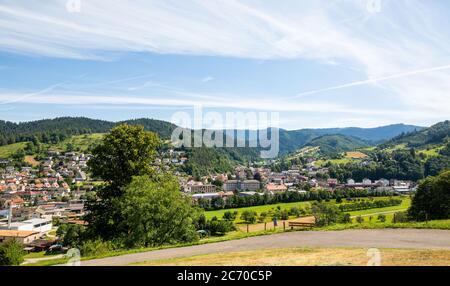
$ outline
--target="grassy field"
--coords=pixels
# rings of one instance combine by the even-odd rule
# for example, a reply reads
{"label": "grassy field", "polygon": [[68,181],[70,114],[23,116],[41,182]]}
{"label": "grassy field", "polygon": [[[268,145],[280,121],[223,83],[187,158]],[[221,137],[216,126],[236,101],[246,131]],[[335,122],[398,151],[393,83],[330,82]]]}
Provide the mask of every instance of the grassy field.
{"label": "grassy field", "polygon": [[351,216],[357,216],[361,215],[362,216],[366,215],[382,213],[383,212],[398,211],[402,211],[406,210],[410,207],[411,203],[411,199],[408,197],[404,197],[402,201],[401,205],[381,208],[377,208],[364,210],[356,211],[349,212]]}
{"label": "grassy field", "polygon": [[421,150],[417,150],[417,153],[426,155],[428,157],[438,156],[439,155],[439,151],[445,147],[443,146],[439,146],[437,147],[431,148],[427,150],[428,149]]}
{"label": "grassy field", "polygon": [[12,155],[18,151],[22,150],[26,147],[26,143],[24,142],[20,142],[22,143],[18,143],[2,146],[0,146],[0,158],[7,159],[12,156]]}
{"label": "grassy field", "polygon": [[347,152],[346,154],[346,158],[355,159],[360,159],[368,157],[367,155],[361,152],[357,151],[352,151],[354,152]]}
{"label": "grassy field", "polygon": [[[135,265],[156,266],[352,266],[367,266],[371,258],[368,254],[368,249],[361,248],[280,248],[276,249],[257,250],[227,253],[212,254],[195,256],[146,262]],[[380,259],[380,265],[387,266],[450,266],[450,250],[422,250],[400,249],[379,249]]]}
{"label": "grassy field", "polygon": [[[72,144],[75,150],[79,150],[84,151],[88,149],[92,145],[94,145],[100,142],[104,135],[105,134],[98,133],[94,134],[89,134],[73,136],[57,144],[43,144],[43,147],[48,149],[62,152],[67,150],[68,144]],[[7,159],[11,157],[15,153],[25,148],[27,143],[25,142],[19,142],[21,143],[9,144],[11,145],[0,146],[0,159]],[[34,156],[25,156],[24,161],[30,164],[35,167],[39,165],[39,162],[35,160]]]}
{"label": "grassy field", "polygon": [[[254,211],[258,213],[259,214],[262,212],[267,212],[271,210],[275,210],[278,206],[279,207],[283,210],[288,210],[293,207],[302,208],[304,208],[310,206],[310,202],[296,202],[292,203],[283,203],[268,205],[257,206],[251,207],[232,209],[225,209],[221,210],[209,211],[205,212],[206,219],[210,219],[215,216],[219,219],[222,219],[223,214],[228,211],[235,212],[233,211],[237,211],[239,212],[238,217],[245,211]],[[242,222],[239,218],[236,221],[237,223]]]}
{"label": "grassy field", "polygon": [[332,164],[337,165],[342,164],[346,164],[352,162],[353,160],[349,158],[341,158],[343,159],[338,159],[322,160],[318,160],[314,162],[314,166],[318,167],[322,167],[329,162]]}
{"label": "grassy field", "polygon": [[[279,207],[283,210],[288,210],[293,207],[301,208],[305,209],[311,205],[311,202],[295,202],[291,203],[283,203],[250,207],[231,209],[224,209],[204,212],[207,219],[210,219],[215,216],[219,219],[222,219],[224,213],[228,211],[235,212],[233,211],[238,211],[238,219],[234,222],[239,223],[243,222],[239,218],[240,214],[245,211],[254,211],[258,213],[258,216],[262,212],[269,212],[270,210],[274,210]],[[364,210],[360,211],[350,212],[351,215],[362,215],[370,213],[389,211],[398,210],[403,210],[407,209],[410,205],[410,197],[404,197],[401,205],[397,206],[375,209]],[[374,197],[373,200],[385,200],[389,199],[389,197]],[[335,203],[335,200],[331,200],[330,203]],[[344,201],[343,204],[348,203]]]}
{"label": "grassy field", "polygon": [[67,148],[68,144],[70,144],[75,148],[73,149],[78,149],[83,151],[86,150],[92,145],[98,144],[104,136],[106,134],[98,133],[93,133],[95,134],[91,134],[79,135],[70,137],[59,143],[58,144],[49,146],[52,150],[64,151],[68,149]]}

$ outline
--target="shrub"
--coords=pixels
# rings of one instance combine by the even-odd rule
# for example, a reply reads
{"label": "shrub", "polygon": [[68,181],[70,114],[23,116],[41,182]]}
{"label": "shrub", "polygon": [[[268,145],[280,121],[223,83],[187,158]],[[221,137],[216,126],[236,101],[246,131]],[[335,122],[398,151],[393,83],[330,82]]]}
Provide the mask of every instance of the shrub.
{"label": "shrub", "polygon": [[15,266],[19,265],[24,261],[24,257],[25,253],[23,250],[23,246],[20,242],[15,239],[11,239],[1,243],[0,246],[0,265],[5,266]]}
{"label": "shrub", "polygon": [[227,233],[228,232],[236,230],[236,228],[234,224],[230,221],[222,220],[214,220],[216,221],[212,221],[208,222],[207,230],[208,230],[211,235],[223,235]]}
{"label": "shrub", "polygon": [[401,223],[408,222],[408,213],[406,212],[395,212],[392,221],[392,223]]}
{"label": "shrub", "polygon": [[257,218],[257,213],[253,211],[244,211],[241,215],[241,219],[247,224],[252,224],[256,222]]}
{"label": "shrub", "polygon": [[258,221],[262,223],[263,222],[265,221],[268,215],[266,212],[261,212],[258,218]]}
{"label": "shrub", "polygon": [[110,242],[106,242],[99,239],[95,240],[88,240],[83,242],[79,245],[79,249],[82,255],[85,256],[96,256],[104,254],[114,249],[113,244]]}
{"label": "shrub", "polygon": [[386,216],[384,214],[379,214],[381,215],[378,215],[377,219],[379,220],[377,221],[384,222],[386,221]]}
{"label": "shrub", "polygon": [[223,219],[229,221],[234,221],[236,219],[238,212],[236,211],[232,212],[230,211],[226,211],[223,216]]}
{"label": "shrub", "polygon": [[281,214],[281,219],[284,220],[288,220],[289,218],[289,212],[286,210],[282,210],[280,214]]}
{"label": "shrub", "polygon": [[361,216],[357,216],[356,219],[357,222],[361,224],[362,223],[364,222],[364,218]]}
{"label": "shrub", "polygon": [[351,215],[349,213],[345,213],[342,217],[341,222],[344,223],[351,223],[352,221]]}

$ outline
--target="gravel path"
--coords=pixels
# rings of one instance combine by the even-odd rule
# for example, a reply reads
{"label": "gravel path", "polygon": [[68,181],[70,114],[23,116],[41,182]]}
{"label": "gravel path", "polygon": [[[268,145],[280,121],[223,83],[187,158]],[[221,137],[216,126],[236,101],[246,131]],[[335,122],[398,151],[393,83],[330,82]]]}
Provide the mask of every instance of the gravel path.
{"label": "gravel path", "polygon": [[378,230],[356,230],[334,231],[308,231],[290,232],[272,235],[268,235],[208,244],[193,246],[160,250],[99,259],[86,261],[82,261],[80,265],[87,266],[111,266],[128,265],[133,263],[164,259],[183,257],[213,253],[230,252],[250,250],[272,248],[309,247],[329,247],[392,248],[427,249],[446,249],[450,250],[450,230],[401,229],[380,229]]}

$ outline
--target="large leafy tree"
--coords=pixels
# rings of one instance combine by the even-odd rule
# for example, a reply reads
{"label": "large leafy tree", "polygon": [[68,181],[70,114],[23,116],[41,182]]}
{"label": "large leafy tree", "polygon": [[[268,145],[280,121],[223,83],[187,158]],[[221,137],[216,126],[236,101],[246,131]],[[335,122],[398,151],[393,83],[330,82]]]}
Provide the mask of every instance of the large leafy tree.
{"label": "large leafy tree", "polygon": [[93,150],[94,157],[88,162],[94,177],[100,177],[112,187],[118,189],[130,183],[133,176],[147,175],[153,172],[152,163],[156,154],[156,149],[161,143],[157,134],[144,131],[144,126],[134,126],[123,124],[111,130],[109,134],[105,136],[102,143]]}
{"label": "large leafy tree", "polygon": [[436,177],[429,177],[419,183],[418,189],[412,200],[411,206],[407,214],[413,219],[421,221],[428,219],[430,220],[437,219],[450,219],[450,171],[447,171]]}
{"label": "large leafy tree", "polygon": [[155,175],[155,171],[152,167],[152,163],[157,153],[157,148],[160,144],[160,138],[154,133],[145,131],[142,126],[132,126],[124,124],[111,130],[111,132],[105,136],[101,144],[94,148],[92,153],[93,157],[89,162],[89,166],[93,176],[100,178],[106,183],[104,187],[97,192],[98,199],[87,204],[88,213],[85,218],[89,225],[87,234],[94,237],[100,237],[107,240],[116,238],[117,234],[122,231],[118,228],[119,224],[123,219],[122,215],[119,209],[115,208],[113,202],[118,199],[123,195],[124,189],[132,180],[133,176],[138,176],[147,175],[151,177]]}
{"label": "large leafy tree", "polygon": [[145,176],[135,177],[129,186],[124,189],[124,193],[122,197],[114,201],[114,207],[119,210],[123,219],[119,222],[119,227],[122,231],[122,239],[128,247],[143,246],[155,246],[172,243],[189,242],[197,239],[197,235],[194,223],[199,219],[200,212],[192,206],[191,199],[180,192],[179,184],[175,177],[165,174],[152,178]]}

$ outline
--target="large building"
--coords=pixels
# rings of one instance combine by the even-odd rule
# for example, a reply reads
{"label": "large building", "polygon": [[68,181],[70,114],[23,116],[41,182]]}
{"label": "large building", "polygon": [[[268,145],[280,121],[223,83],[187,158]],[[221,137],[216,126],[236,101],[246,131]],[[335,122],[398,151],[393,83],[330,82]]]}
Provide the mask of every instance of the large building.
{"label": "large building", "polygon": [[216,186],[214,185],[205,185],[201,184],[203,185],[194,185],[188,186],[188,192],[195,194],[204,193],[215,193],[216,191]]}
{"label": "large building", "polygon": [[237,190],[238,190],[239,184],[237,180],[227,180],[223,185],[223,190],[229,192],[227,191],[231,191],[233,192]]}
{"label": "large building", "polygon": [[260,182],[256,180],[245,180],[241,182],[240,186],[240,190],[245,191],[255,191],[260,189]]}
{"label": "large building", "polygon": [[39,232],[32,231],[28,231],[8,230],[4,230],[0,229],[0,243],[11,239],[15,239],[19,242],[23,244],[28,244],[40,238],[41,236]]}
{"label": "large building", "polygon": [[9,224],[5,224],[0,226],[0,230],[22,231],[35,232],[39,233],[40,235],[44,235],[52,230],[52,221],[49,219],[41,219],[35,218],[33,219],[28,220],[21,222],[16,222]]}

